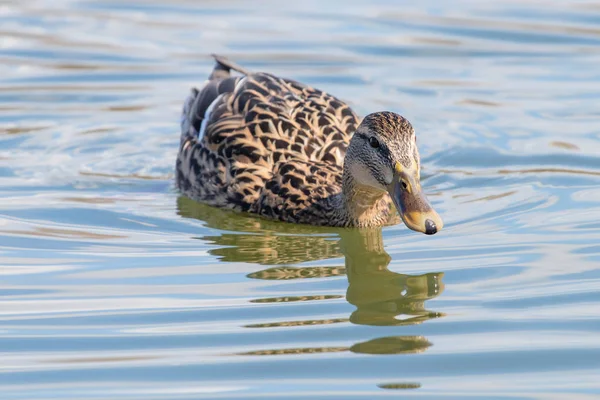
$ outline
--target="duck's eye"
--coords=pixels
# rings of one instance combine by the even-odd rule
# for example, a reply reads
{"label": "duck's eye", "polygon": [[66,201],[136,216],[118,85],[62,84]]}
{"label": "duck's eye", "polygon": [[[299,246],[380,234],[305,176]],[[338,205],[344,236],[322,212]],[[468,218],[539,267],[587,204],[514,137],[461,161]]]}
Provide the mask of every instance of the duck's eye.
{"label": "duck's eye", "polygon": [[379,148],[380,146],[380,144],[378,140],[374,137],[370,137],[369,139],[369,143],[371,147],[375,148]]}
{"label": "duck's eye", "polygon": [[408,185],[406,181],[404,179],[403,181],[402,179],[401,184],[404,190],[405,188],[405,191],[408,187]]}

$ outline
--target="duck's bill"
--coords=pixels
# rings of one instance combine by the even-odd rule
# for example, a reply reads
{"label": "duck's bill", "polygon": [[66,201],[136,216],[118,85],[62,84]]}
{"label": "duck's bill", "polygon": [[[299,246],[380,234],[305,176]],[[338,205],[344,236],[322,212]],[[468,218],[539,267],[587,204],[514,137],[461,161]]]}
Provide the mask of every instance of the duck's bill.
{"label": "duck's bill", "polygon": [[431,206],[426,197],[420,189],[420,185],[414,184],[407,188],[403,186],[401,179],[395,179],[389,190],[389,193],[403,221],[408,228],[420,232],[430,235],[434,234],[441,230],[443,226],[443,222],[440,216]]}

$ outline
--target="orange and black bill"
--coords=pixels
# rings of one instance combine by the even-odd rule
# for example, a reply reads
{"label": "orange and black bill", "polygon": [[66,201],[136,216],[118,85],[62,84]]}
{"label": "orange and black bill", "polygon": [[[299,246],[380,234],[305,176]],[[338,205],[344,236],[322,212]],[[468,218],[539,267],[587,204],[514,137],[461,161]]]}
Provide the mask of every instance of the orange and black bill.
{"label": "orange and black bill", "polygon": [[434,234],[441,230],[443,226],[443,222],[440,216],[431,206],[421,189],[417,171],[408,171],[403,169],[401,163],[396,163],[394,178],[388,189],[388,191],[405,225],[410,229],[430,235]]}

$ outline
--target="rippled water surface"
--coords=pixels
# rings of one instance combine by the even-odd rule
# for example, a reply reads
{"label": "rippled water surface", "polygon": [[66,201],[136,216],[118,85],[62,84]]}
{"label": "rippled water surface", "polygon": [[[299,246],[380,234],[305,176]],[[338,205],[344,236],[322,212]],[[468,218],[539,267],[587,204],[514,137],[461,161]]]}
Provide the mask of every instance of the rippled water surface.
{"label": "rippled water surface", "polygon": [[[600,395],[600,27],[599,1],[396,2],[392,1],[133,1],[0,1],[0,389],[2,399],[62,399],[332,398],[409,397],[433,398],[590,399]],[[222,53],[253,70],[266,70],[325,89],[348,101],[360,114],[385,109],[403,113],[416,127],[423,161],[423,187],[446,222],[445,230],[431,238],[400,226],[371,231],[344,231],[280,224],[200,206],[179,196],[173,186],[173,168],[178,146],[180,108],[190,86],[200,84],[211,71],[210,52]]]}

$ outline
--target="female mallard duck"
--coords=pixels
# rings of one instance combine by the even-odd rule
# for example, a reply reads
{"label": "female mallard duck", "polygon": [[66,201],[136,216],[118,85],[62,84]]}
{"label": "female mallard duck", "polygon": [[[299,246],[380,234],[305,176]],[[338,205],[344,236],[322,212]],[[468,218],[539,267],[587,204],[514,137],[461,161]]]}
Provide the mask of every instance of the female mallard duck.
{"label": "female mallard duck", "polygon": [[[420,161],[413,127],[404,117],[391,112],[380,112],[367,115],[361,122],[349,106],[334,96],[292,80],[280,78],[266,73],[251,73],[225,58],[215,56],[217,64],[202,90],[193,89],[184,106],[181,125],[182,133],[176,168],[177,185],[183,193],[194,200],[214,206],[244,211],[287,222],[346,227],[369,227],[387,225],[396,218],[390,205],[394,204],[405,224],[411,229],[432,235],[443,227],[442,219],[432,208],[420,188]],[[231,77],[230,70],[239,71],[243,76]]]}

